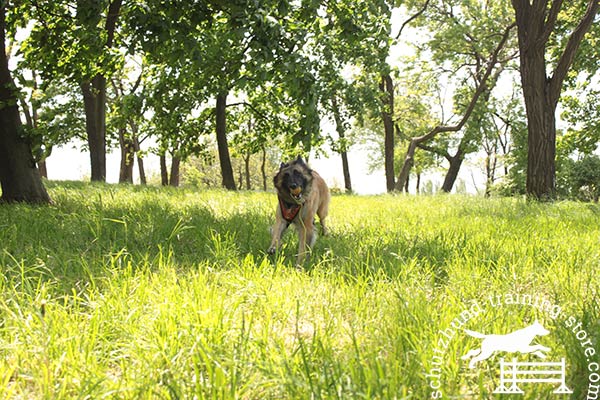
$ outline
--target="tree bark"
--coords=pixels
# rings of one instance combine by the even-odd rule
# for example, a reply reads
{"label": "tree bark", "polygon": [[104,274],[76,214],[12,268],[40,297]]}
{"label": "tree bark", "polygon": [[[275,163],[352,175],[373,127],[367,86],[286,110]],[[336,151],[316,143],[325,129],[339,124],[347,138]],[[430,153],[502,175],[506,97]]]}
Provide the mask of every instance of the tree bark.
{"label": "tree bark", "polygon": [[556,130],[555,113],[564,80],[571,66],[579,46],[585,34],[589,29],[600,7],[598,0],[589,0],[585,14],[571,34],[551,76],[547,76],[547,66],[545,57],[546,47],[550,36],[553,31],[562,6],[563,0],[552,0],[548,9],[549,0],[543,1],[536,1],[532,4],[529,0],[512,0],[517,23],[520,58],[520,71],[528,124],[528,158],[526,192],[529,197],[540,200],[550,200],[556,196],[556,168],[555,164],[556,150]]}
{"label": "tree bark", "polygon": [[[36,129],[38,125],[39,117],[38,111],[35,105],[35,102],[31,101],[31,111],[29,110],[29,106],[22,96],[19,98],[21,105],[21,110],[25,117],[27,127],[31,130]],[[37,161],[37,166],[40,176],[47,179],[47,166],[46,162],[47,154],[42,154],[41,157]],[[33,79],[33,87],[34,93],[38,88],[37,83],[37,79],[35,71],[32,71]]]}
{"label": "tree bark", "polygon": [[40,161],[38,161],[37,165],[39,172],[40,176],[47,179],[48,177],[48,173],[46,160],[44,159]]}
{"label": "tree bark", "polygon": [[169,182],[169,175],[166,162],[166,157],[165,153],[161,153],[159,157],[160,157],[160,161],[161,181],[161,185],[164,186],[168,186]]}
{"label": "tree bark", "polygon": [[446,174],[441,190],[447,193],[450,193],[457,178],[463,161],[463,156],[461,152],[459,152],[454,156],[448,159],[450,166]]}
{"label": "tree bark", "polygon": [[345,139],[345,130],[338,105],[337,98],[334,94],[332,97],[332,107],[334,119],[339,140],[338,151],[341,157],[345,191],[351,194],[352,190],[352,186],[350,174],[348,157],[347,150],[348,147]]}
{"label": "tree bark", "polygon": [[245,172],[246,190],[251,190],[251,184],[250,165],[250,156],[251,156],[250,152],[247,152],[244,158],[245,170]]}
{"label": "tree bark", "polygon": [[127,137],[125,129],[119,129],[119,138],[121,153],[120,171],[119,178],[119,183],[133,183],[133,172],[135,153],[134,146],[134,142],[131,138]]}
{"label": "tree bark", "polygon": [[263,190],[267,192],[267,184],[266,165],[266,149],[263,145],[262,152],[261,171],[263,183]]}
{"label": "tree bark", "polygon": [[395,189],[394,156],[394,128],[393,123],[394,101],[394,91],[392,77],[388,74],[383,76],[380,85],[380,90],[384,99],[382,115],[384,127],[384,161],[386,181],[386,188],[389,193]]}
{"label": "tree bark", "polygon": [[6,2],[2,2],[0,6],[0,126],[0,182],[2,191],[1,202],[51,203],[50,198],[43,184],[29,145],[24,137],[18,109],[18,99],[15,86],[9,71],[5,45],[6,38],[5,34],[6,28]]}
{"label": "tree bark", "polygon": [[171,170],[169,180],[169,185],[173,187],[179,187],[180,183],[180,168],[181,158],[178,156],[173,155],[175,156],[172,156],[171,165]]}
{"label": "tree bark", "polygon": [[140,144],[139,140],[137,136],[137,132],[133,131],[134,136],[133,140],[134,150],[137,158],[138,168],[140,179],[140,183],[141,185],[145,185],[147,184],[147,180],[145,172],[144,163],[143,157],[141,155]]}
{"label": "tree bark", "polygon": [[236,190],[235,180],[230,157],[227,140],[226,123],[226,103],[227,93],[222,93],[217,96],[216,103],[216,134],[219,158],[221,170],[223,187],[229,190]]}
{"label": "tree bark", "polygon": [[104,77],[100,75],[96,75],[91,81],[83,82],[81,86],[84,101],[84,105],[86,120],[86,128],[88,145],[90,154],[91,176],[91,181],[100,181],[104,182],[106,179],[106,128],[105,124],[106,120],[106,81]]}
{"label": "tree bark", "polygon": [[[86,118],[86,128],[88,143],[90,154],[91,176],[91,181],[106,181],[106,79],[102,74],[97,74],[90,80],[82,82],[80,86],[81,87],[84,100],[84,107]],[[116,25],[120,10],[122,0],[114,0],[110,3],[106,19],[105,30],[107,37],[105,47],[111,48],[113,44]]]}

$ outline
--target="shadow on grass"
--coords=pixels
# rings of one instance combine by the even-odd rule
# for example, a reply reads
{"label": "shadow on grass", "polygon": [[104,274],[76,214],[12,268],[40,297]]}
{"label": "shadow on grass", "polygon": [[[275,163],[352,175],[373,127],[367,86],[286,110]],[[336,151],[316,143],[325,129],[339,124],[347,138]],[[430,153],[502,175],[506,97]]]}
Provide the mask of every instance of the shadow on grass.
{"label": "shadow on grass", "polygon": [[[95,277],[107,276],[111,268],[123,267],[156,269],[158,262],[166,257],[183,273],[207,264],[214,268],[236,268],[249,256],[258,264],[267,257],[265,251],[270,242],[269,228],[273,222],[271,198],[263,195],[239,194],[234,198],[226,192],[216,192],[199,199],[196,193],[150,188],[73,184],[74,188],[62,183],[53,192],[57,205],[52,207],[37,207],[10,205],[0,209],[0,239],[4,246],[0,261],[6,274],[43,274],[54,280],[66,291]],[[395,279],[407,265],[414,265],[433,276],[436,284],[443,285],[448,279],[447,264],[462,255],[469,241],[464,233],[449,231],[404,231],[400,228],[388,232],[372,226],[339,227],[334,219],[330,235],[319,238],[304,268],[307,272],[322,269],[351,276],[374,276]],[[267,258],[273,267],[281,264],[294,268],[297,250],[297,235],[291,227],[284,237],[281,252]],[[115,262],[115,257],[123,259],[126,255],[127,261]]]}

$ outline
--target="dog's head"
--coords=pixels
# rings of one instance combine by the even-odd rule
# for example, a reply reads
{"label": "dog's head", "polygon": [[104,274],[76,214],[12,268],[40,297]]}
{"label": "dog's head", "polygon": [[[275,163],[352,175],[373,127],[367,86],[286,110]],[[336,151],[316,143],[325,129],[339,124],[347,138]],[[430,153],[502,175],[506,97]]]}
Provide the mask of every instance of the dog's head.
{"label": "dog's head", "polygon": [[535,334],[540,336],[544,336],[550,333],[547,329],[545,329],[541,323],[537,320],[535,320],[535,322],[531,325],[532,329]]}
{"label": "dog's head", "polygon": [[285,201],[291,203],[303,203],[310,192],[313,178],[311,170],[300,156],[297,159],[291,162],[281,164],[278,172],[275,176],[273,181],[279,196]]}

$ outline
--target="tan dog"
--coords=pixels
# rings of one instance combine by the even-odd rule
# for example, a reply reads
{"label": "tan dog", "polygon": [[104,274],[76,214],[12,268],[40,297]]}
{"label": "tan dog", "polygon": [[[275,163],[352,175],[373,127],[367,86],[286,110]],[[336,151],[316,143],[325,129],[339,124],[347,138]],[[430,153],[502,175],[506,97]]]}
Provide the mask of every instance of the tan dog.
{"label": "tan dog", "polygon": [[278,204],[276,212],[276,221],[272,229],[272,241],[268,250],[268,254],[274,254],[279,247],[282,235],[289,225],[293,223],[297,228],[299,236],[299,246],[297,263],[302,265],[306,253],[309,247],[314,245],[317,236],[314,225],[316,213],[319,217],[324,235],[328,234],[324,219],[327,217],[330,198],[329,190],[325,182],[318,173],[310,169],[300,156],[296,160],[288,163],[282,163],[279,171],[274,178],[274,185],[277,190],[278,198]]}

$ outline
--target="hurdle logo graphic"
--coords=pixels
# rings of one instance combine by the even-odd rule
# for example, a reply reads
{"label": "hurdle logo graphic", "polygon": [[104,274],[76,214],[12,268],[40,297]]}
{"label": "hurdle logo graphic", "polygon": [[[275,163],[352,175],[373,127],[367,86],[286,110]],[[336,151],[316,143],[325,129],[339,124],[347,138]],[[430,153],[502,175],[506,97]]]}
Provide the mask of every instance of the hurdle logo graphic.
{"label": "hurdle logo graphic", "polygon": [[[498,351],[525,354],[531,353],[543,359],[547,356],[545,352],[549,351],[549,348],[539,344],[531,344],[536,336],[544,336],[550,333],[537,320],[532,324],[526,327],[504,335],[490,334],[484,334],[464,329],[467,334],[476,338],[483,339],[480,348],[471,350],[460,359],[466,360],[472,357],[469,363],[469,368],[473,369],[478,362],[488,359]],[[553,392],[559,394],[573,393],[565,384],[565,361],[563,357],[560,362],[518,362],[515,357],[509,363],[500,358],[500,385],[493,393],[524,393],[517,385],[517,383],[557,383],[561,385]]]}

